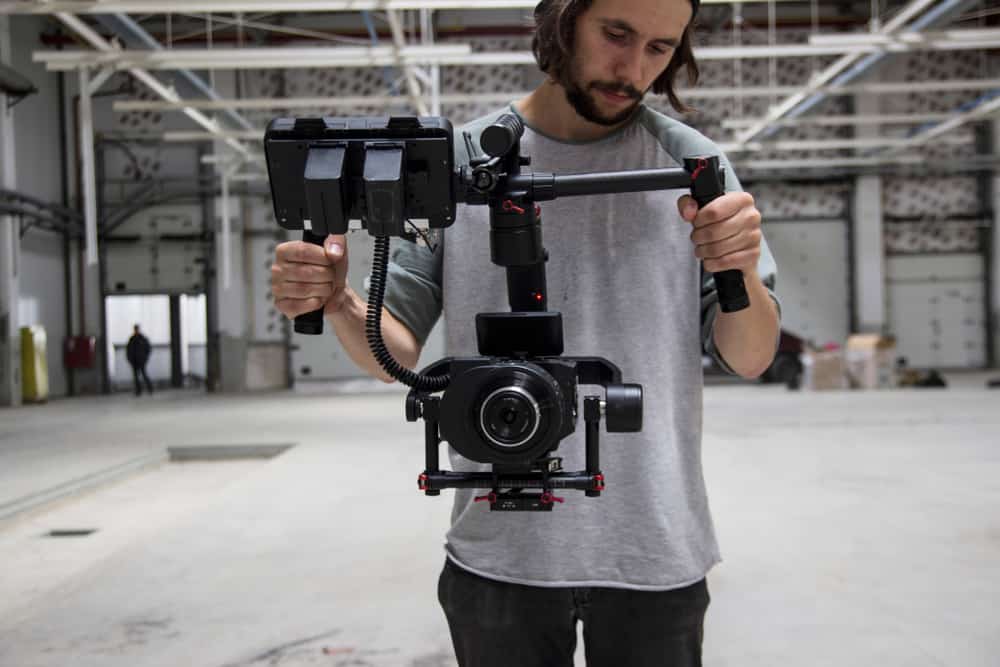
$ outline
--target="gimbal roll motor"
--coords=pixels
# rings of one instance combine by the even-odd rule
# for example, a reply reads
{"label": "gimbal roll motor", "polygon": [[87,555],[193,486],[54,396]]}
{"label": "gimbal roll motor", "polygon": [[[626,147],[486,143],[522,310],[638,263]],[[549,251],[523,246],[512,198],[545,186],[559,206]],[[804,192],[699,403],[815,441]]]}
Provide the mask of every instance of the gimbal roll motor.
{"label": "gimbal roll motor", "polygon": [[[519,146],[524,127],[518,115],[506,114],[482,132],[479,142],[486,155],[479,155],[469,134],[463,134],[470,161],[456,170],[453,166],[453,130],[443,118],[278,118],[270,123],[264,140],[276,220],[285,228],[303,230],[303,239],[321,245],[327,234],[345,234],[349,220],[358,220],[376,238],[366,331],[372,354],[389,374],[411,388],[406,400],[406,419],[425,422],[425,467],[417,486],[428,496],[447,488],[474,488],[489,491],[478,498],[496,511],[548,511],[563,499],[554,494],[559,489],[580,489],[593,498],[606,489],[599,456],[600,421],[603,417],[608,432],[636,432],[642,430],[642,386],[623,383],[619,367],[601,357],[564,357],[562,315],[548,310],[540,202],[560,197],[688,187],[701,206],[723,193],[724,175],[715,156],[686,159],[684,168],[569,175],[523,172],[531,158],[520,155]],[[475,318],[479,356],[444,358],[415,373],[396,363],[380,337],[390,235],[415,239],[414,220],[424,220],[431,229],[453,224],[457,203],[489,206],[491,261],[506,270],[510,313],[481,313]],[[581,410],[585,424],[586,470],[566,472],[555,454],[560,442],[575,431]],[[740,273],[732,271],[715,274],[722,310],[730,312],[749,305]],[[440,469],[438,448],[443,440],[467,460],[490,464],[488,472],[457,472]],[[295,318],[297,333],[322,333],[322,311]],[[580,401],[578,385],[603,386],[605,395],[587,395]]]}

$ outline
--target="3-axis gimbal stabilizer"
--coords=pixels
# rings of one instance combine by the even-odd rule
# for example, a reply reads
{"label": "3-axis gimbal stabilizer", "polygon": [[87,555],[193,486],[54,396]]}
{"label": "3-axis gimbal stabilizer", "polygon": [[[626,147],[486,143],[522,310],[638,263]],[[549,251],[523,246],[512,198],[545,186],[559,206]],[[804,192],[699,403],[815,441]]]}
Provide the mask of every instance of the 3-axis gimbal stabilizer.
{"label": "3-axis gimbal stabilizer", "polygon": [[[642,429],[642,387],[623,383],[619,367],[601,357],[564,357],[561,313],[548,311],[540,202],[560,197],[688,188],[701,207],[724,192],[724,175],[716,156],[685,158],[684,168],[564,175],[521,171],[531,162],[518,148],[525,127],[518,116],[506,113],[480,134],[481,156],[467,133],[463,135],[470,162],[454,169],[452,125],[444,118],[278,118],[270,123],[264,140],[276,220],[287,229],[301,229],[305,240],[322,245],[327,234],[345,234],[351,220],[358,220],[376,239],[365,332],[373,354],[385,371],[411,388],[405,406],[408,421],[424,420],[426,468],[419,478],[419,489],[432,496],[447,488],[476,488],[490,491],[479,498],[498,511],[547,511],[563,499],[552,494],[555,489],[579,489],[598,497],[606,486],[599,464],[599,423],[603,415],[608,432],[636,432]],[[391,236],[415,238],[415,220],[425,220],[431,229],[452,225],[458,203],[490,206],[491,262],[506,269],[510,313],[481,313],[475,317],[479,357],[445,358],[415,373],[395,362],[381,338],[381,321]],[[586,470],[565,473],[553,451],[577,427],[579,384],[604,386],[605,395],[584,397]],[[749,306],[740,271],[715,274],[722,310],[732,312]],[[443,439],[470,461],[492,464],[487,472],[452,472],[439,468],[439,445]],[[296,318],[295,331],[310,334],[322,333],[322,310]]]}

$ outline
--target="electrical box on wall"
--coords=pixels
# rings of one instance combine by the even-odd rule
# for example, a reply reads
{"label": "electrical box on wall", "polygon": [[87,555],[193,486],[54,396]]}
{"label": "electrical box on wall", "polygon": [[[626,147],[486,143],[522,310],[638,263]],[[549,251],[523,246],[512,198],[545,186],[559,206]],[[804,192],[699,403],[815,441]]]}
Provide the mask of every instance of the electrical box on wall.
{"label": "electrical box on wall", "polygon": [[95,367],[96,363],[96,337],[92,336],[72,336],[66,338],[64,344],[64,363],[67,369],[91,369]]}

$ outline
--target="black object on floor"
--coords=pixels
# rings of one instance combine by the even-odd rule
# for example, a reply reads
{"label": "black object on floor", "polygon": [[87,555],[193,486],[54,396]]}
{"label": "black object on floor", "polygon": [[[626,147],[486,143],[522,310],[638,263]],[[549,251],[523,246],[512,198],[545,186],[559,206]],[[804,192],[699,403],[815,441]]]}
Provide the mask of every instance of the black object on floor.
{"label": "black object on floor", "polygon": [[928,374],[917,381],[914,386],[924,388],[942,388],[947,387],[947,383],[938,371],[933,369],[928,372]]}

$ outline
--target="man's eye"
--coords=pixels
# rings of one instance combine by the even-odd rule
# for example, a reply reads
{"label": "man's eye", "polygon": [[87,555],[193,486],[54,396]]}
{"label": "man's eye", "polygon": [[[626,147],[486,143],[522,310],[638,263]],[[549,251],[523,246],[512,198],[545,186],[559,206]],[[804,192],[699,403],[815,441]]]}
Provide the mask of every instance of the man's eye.
{"label": "man's eye", "polygon": [[605,33],[607,38],[613,41],[619,42],[624,41],[626,37],[625,33],[619,33],[611,31],[606,31]]}
{"label": "man's eye", "polygon": [[650,50],[656,55],[666,55],[668,51],[667,49],[659,47],[651,47]]}

